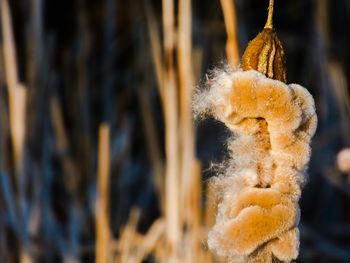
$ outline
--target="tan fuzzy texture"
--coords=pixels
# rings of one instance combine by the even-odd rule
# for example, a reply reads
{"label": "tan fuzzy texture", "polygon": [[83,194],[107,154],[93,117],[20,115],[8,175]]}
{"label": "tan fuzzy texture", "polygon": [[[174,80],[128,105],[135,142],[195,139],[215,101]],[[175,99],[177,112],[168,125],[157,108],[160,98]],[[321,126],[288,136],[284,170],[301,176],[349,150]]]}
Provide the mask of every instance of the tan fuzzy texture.
{"label": "tan fuzzy texture", "polygon": [[228,142],[230,158],[221,165],[221,173],[211,181],[218,194],[218,207],[215,225],[209,233],[208,240],[208,247],[219,255],[227,258],[228,262],[271,262],[275,259],[284,262],[290,262],[298,257],[299,235],[297,226],[299,222],[299,207],[298,203],[305,180],[305,172],[310,156],[310,141],[316,129],[317,123],[314,101],[310,93],[300,85],[294,84],[288,85],[280,81],[268,78],[263,74],[254,70],[244,71],[234,71],[230,67],[214,71],[211,75],[207,87],[203,90],[198,89],[194,95],[193,108],[197,117],[210,115],[222,122],[231,130],[233,135]]}

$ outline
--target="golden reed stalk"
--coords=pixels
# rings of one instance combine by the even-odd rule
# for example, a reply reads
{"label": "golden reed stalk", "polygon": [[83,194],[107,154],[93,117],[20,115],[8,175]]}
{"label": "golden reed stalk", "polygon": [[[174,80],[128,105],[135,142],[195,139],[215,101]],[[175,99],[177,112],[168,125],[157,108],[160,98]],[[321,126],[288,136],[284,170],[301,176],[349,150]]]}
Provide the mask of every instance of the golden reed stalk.
{"label": "golden reed stalk", "polygon": [[108,124],[101,124],[99,130],[99,136],[98,159],[97,190],[96,213],[96,263],[105,263],[110,262],[111,258],[110,251],[110,242],[111,238],[109,222],[109,186],[110,164],[110,130]]}

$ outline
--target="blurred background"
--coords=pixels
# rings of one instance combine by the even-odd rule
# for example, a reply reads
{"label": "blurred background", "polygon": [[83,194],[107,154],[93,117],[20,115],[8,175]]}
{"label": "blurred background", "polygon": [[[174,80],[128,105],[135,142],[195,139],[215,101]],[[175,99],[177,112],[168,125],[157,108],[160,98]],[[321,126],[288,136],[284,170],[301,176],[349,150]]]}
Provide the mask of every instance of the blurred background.
{"label": "blurred background", "polygon": [[[215,174],[209,167],[223,160],[227,154],[225,142],[230,133],[224,125],[213,120],[193,124],[191,116],[191,95],[195,86],[205,81],[207,72],[227,61],[236,66],[247,44],[264,26],[267,15],[268,0],[132,0],[67,0],[55,1],[33,0],[0,0],[0,257],[0,262],[98,262],[221,262],[207,250],[206,235],[214,219],[215,207],[207,182]],[[311,92],[315,99],[319,120],[318,129],[312,143],[313,154],[308,171],[309,182],[303,192],[301,203],[301,247],[298,262],[350,262],[350,185],[349,152],[345,152],[337,159],[338,152],[350,146],[350,102],[348,81],[350,76],[350,0],[275,0],[274,24],[287,55],[288,82],[301,84]]]}

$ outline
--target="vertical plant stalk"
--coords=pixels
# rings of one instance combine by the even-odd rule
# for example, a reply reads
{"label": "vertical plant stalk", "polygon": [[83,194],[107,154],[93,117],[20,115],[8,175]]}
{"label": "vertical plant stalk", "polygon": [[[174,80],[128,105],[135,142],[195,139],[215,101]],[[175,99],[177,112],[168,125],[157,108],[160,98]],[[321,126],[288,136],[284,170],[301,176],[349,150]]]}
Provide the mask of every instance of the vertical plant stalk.
{"label": "vertical plant stalk", "polygon": [[17,176],[20,176],[23,163],[23,150],[25,134],[25,118],[26,96],[26,90],[24,86],[19,83],[17,69],[16,51],[12,26],[12,22],[9,6],[7,0],[1,0],[0,4],[1,10],[1,17],[3,45],[3,49],[4,65],[6,81],[8,92],[9,104],[10,126],[12,143]]}
{"label": "vertical plant stalk", "polygon": [[[191,19],[192,9],[190,0],[179,0],[178,5],[178,23],[177,39],[175,39],[175,28],[174,1],[163,0],[164,56],[160,51],[160,42],[152,9],[145,3],[150,39],[152,56],[165,118],[166,136],[166,163],[165,202],[166,236],[170,245],[171,255],[170,259],[166,257],[165,249],[157,249],[156,255],[160,260],[181,261],[192,262],[201,258],[202,251],[200,246],[201,234],[200,228],[201,224],[200,197],[201,190],[200,177],[200,166],[195,157],[194,145],[195,141],[194,130],[192,119],[191,99],[193,91],[192,41],[192,26]],[[187,226],[185,232],[180,226]],[[175,52],[178,57],[175,64]],[[181,237],[181,247],[178,245]]]}
{"label": "vertical plant stalk", "polygon": [[109,190],[110,160],[110,130],[108,124],[101,124],[99,130],[98,162],[97,187],[96,215],[96,263],[106,263],[110,261],[110,241],[111,239],[109,221]]}
{"label": "vertical plant stalk", "polygon": [[240,60],[239,53],[239,48],[237,38],[236,14],[236,10],[234,0],[220,0],[221,5],[224,17],[225,24],[227,35],[226,49],[227,57],[228,61],[231,66],[236,67],[238,66]]}
{"label": "vertical plant stalk", "polygon": [[269,0],[268,15],[268,17],[266,23],[264,27],[266,29],[272,29],[273,27],[273,18],[274,4],[274,0]]}
{"label": "vertical plant stalk", "polygon": [[192,108],[191,103],[194,85],[193,76],[192,51],[192,0],[180,0],[179,2],[177,46],[179,83],[180,95],[180,115],[181,157],[181,203],[184,204],[180,213],[182,216],[181,223],[187,226],[186,237],[184,242],[188,242],[188,246],[185,247],[185,262],[194,262],[201,257],[200,240],[201,240],[200,233],[201,218],[200,203],[201,186],[200,183],[200,166],[195,157],[195,139],[192,115]]}
{"label": "vertical plant stalk", "polygon": [[[23,175],[23,152],[25,136],[25,118],[26,98],[27,96],[25,87],[19,83],[18,76],[17,67],[16,50],[13,31],[11,23],[12,23],[11,15],[9,5],[7,0],[0,0],[1,23],[2,27],[3,51],[4,65],[5,75],[8,93],[9,107],[9,113],[11,137],[15,167],[16,180],[18,191],[20,187],[21,176]],[[20,263],[30,263],[32,260],[28,247],[27,240],[22,240],[24,243],[20,250]],[[23,200],[22,191],[19,191],[20,195],[19,199],[21,204]],[[21,229],[19,230],[26,234],[23,236],[27,237],[26,233],[28,229]]]}
{"label": "vertical plant stalk", "polygon": [[[180,119],[181,153],[181,203],[186,204],[186,200],[188,196],[193,178],[192,175],[192,170],[194,163],[194,140],[193,127],[191,113],[191,97],[193,86],[192,54],[191,35],[191,0],[179,0],[178,33],[177,43],[178,49],[178,68],[180,97]],[[191,211],[188,211],[185,204],[183,207],[183,213],[184,217],[188,215],[189,218],[184,218],[181,220],[186,221],[190,220],[191,215]]]}
{"label": "vertical plant stalk", "polygon": [[163,79],[164,83],[162,86],[164,87],[164,106],[165,128],[166,132],[165,139],[166,165],[165,172],[166,178],[165,187],[166,191],[165,210],[167,237],[169,242],[171,253],[171,260],[175,260],[181,235],[180,229],[179,202],[179,195],[180,191],[179,184],[179,151],[178,128],[178,93],[176,88],[175,69],[174,59],[175,49],[175,35],[174,4],[174,0],[163,0],[162,4],[163,14],[164,53],[164,75]]}

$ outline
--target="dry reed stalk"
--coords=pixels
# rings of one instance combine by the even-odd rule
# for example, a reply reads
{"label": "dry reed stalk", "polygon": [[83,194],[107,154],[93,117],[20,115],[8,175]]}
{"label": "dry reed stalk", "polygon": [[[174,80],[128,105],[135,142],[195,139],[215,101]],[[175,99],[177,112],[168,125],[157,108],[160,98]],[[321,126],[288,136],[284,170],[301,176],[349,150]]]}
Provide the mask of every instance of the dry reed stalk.
{"label": "dry reed stalk", "polygon": [[184,246],[185,262],[200,262],[205,256],[203,249],[201,245],[202,235],[201,229],[202,225],[201,192],[201,166],[195,155],[195,135],[192,116],[192,98],[194,86],[193,66],[192,57],[193,59],[192,36],[192,22],[191,24],[192,14],[192,0],[179,0],[178,26],[178,40],[177,44],[178,50],[178,68],[180,95],[180,111],[181,143],[181,183],[183,210],[182,214],[183,216],[182,221],[188,229],[185,234],[186,239],[183,241],[189,244]]}
{"label": "dry reed stalk", "polygon": [[[195,158],[194,147],[195,140],[191,114],[191,100],[193,88],[192,47],[191,0],[184,0],[179,1],[178,28],[177,41],[175,41],[174,1],[163,1],[164,56],[164,70],[159,70],[159,65],[161,65],[159,48],[155,27],[155,23],[150,15],[148,16],[150,32],[151,45],[157,78],[159,84],[161,72],[163,79],[162,87],[163,93],[161,96],[164,100],[163,109],[165,113],[166,132],[167,170],[166,175],[167,180],[166,191],[166,210],[166,219],[172,218],[167,225],[168,236],[172,257],[170,260],[186,260],[189,262],[200,258],[201,254],[200,239],[201,233],[200,229],[201,225],[200,194],[200,166]],[[177,52],[177,69],[179,82],[177,87],[175,79],[176,74],[174,56],[176,48]],[[183,237],[182,241],[184,249],[180,252],[177,248],[180,236]],[[182,233],[180,226],[186,224],[186,231]],[[183,204],[182,209],[179,209],[178,202]],[[176,165],[176,172],[173,168],[169,165]],[[177,95],[177,88],[179,88],[179,98]],[[176,126],[180,128],[178,132]],[[169,154],[171,149],[172,155]],[[161,260],[169,260],[164,258]]]}
{"label": "dry reed stalk", "polygon": [[10,125],[12,142],[17,176],[21,173],[23,158],[23,150],[25,134],[25,118],[26,96],[26,90],[24,86],[19,83],[17,69],[16,51],[12,26],[10,9],[7,0],[1,0],[0,4],[1,8],[1,16],[3,47],[4,67],[7,87],[8,91],[9,105]]}
{"label": "dry reed stalk", "polygon": [[[164,63],[160,52],[159,38],[156,28],[156,24],[152,10],[146,4],[146,11],[148,23],[153,61],[155,70],[164,112],[166,132],[166,158],[165,211],[167,237],[170,247],[170,259],[164,257],[164,253],[158,250],[157,254],[163,257],[160,261],[178,261],[187,257],[198,258],[201,250],[199,244],[201,219],[200,206],[200,171],[198,163],[195,158],[194,147],[194,131],[191,114],[191,100],[193,89],[192,50],[191,13],[191,0],[185,0],[179,1],[178,29],[177,42],[175,38],[175,28],[174,1],[163,1]],[[186,237],[184,248],[179,251],[179,237]],[[187,225],[187,231],[182,233],[181,226]],[[177,64],[175,64],[175,50],[177,50]],[[179,80],[178,86],[175,80],[177,76]],[[181,210],[179,206],[180,201],[183,205]],[[177,88],[179,88],[179,98]]]}
{"label": "dry reed stalk", "polygon": [[175,67],[174,63],[175,43],[175,33],[174,4],[174,0],[162,0],[163,18],[164,50],[164,75],[163,79],[164,91],[164,106],[165,128],[166,131],[165,138],[166,166],[165,171],[166,176],[165,189],[166,194],[165,201],[165,214],[167,225],[166,230],[170,248],[170,261],[174,261],[178,252],[178,247],[181,236],[180,221],[179,195],[180,191],[179,179],[179,150],[178,127],[178,93],[176,88]]}
{"label": "dry reed stalk", "polygon": [[237,41],[236,10],[234,0],[220,0],[223,13],[227,35],[226,49],[227,57],[228,61],[231,66],[236,67],[238,66],[240,60],[239,51],[238,41]]}
{"label": "dry reed stalk", "polygon": [[185,224],[188,228],[185,234],[184,243],[186,243],[186,246],[184,246],[184,255],[185,253],[184,262],[202,262],[206,255],[201,242],[204,238],[202,229],[203,225],[201,203],[201,166],[199,161],[195,161],[190,175],[191,179],[190,183],[187,187],[187,192],[184,193],[186,199],[184,199],[184,204],[186,208],[186,218]]}
{"label": "dry reed stalk", "polygon": [[140,211],[136,209],[132,209],[130,213],[128,221],[126,225],[122,230],[120,236],[120,238],[118,244],[118,249],[119,255],[117,255],[116,262],[119,263],[128,263],[134,261],[135,257],[134,253],[133,255],[133,250],[135,246],[140,246],[140,237],[138,233],[137,232],[137,225],[139,221],[140,215]]}
{"label": "dry reed stalk", "polygon": [[11,15],[9,7],[7,0],[1,0],[0,2],[1,10],[0,8],[1,14],[3,46],[3,52],[5,68],[6,80],[9,90],[12,90],[16,88],[18,84],[18,78],[16,56],[15,45],[12,27],[11,23],[12,23]]}
{"label": "dry reed stalk", "polygon": [[[4,70],[8,93],[9,107],[9,115],[11,136],[15,166],[16,180],[17,186],[19,189],[23,166],[23,152],[25,136],[25,124],[26,120],[25,116],[26,100],[26,90],[24,86],[19,83],[18,77],[17,66],[16,51],[13,31],[11,23],[12,23],[11,15],[9,5],[7,0],[1,0],[0,5],[3,46]],[[27,240],[22,240],[24,243],[20,249],[20,263],[31,263],[32,259],[27,244]],[[20,195],[20,200],[23,201],[22,191],[19,191]],[[26,229],[22,231],[27,231]]]}
{"label": "dry reed stalk", "polygon": [[147,255],[151,254],[155,249],[160,246],[159,242],[161,241],[161,237],[164,235],[165,229],[165,223],[163,219],[157,219],[152,225],[148,231],[142,238],[139,245],[139,249],[136,254],[135,259],[135,263],[142,262],[144,262],[143,261]]}
{"label": "dry reed stalk", "polygon": [[110,130],[108,124],[101,124],[99,130],[99,136],[98,159],[97,190],[96,213],[96,263],[105,263],[110,262],[110,244],[111,238],[109,222],[109,192],[108,185],[109,187],[110,164]]}
{"label": "dry reed stalk", "polygon": [[[161,256],[160,261],[181,261],[192,262],[204,256],[200,247],[201,227],[201,220],[200,197],[201,192],[200,175],[200,166],[195,157],[194,146],[195,140],[191,114],[191,100],[193,88],[192,47],[191,0],[179,0],[177,41],[175,41],[175,28],[174,1],[163,0],[164,62],[163,64],[160,49],[159,38],[156,28],[156,24],[152,10],[146,4],[146,9],[153,61],[160,93],[163,105],[166,131],[166,155],[167,161],[166,165],[165,204],[165,211],[167,239],[169,243],[171,256],[165,254],[165,246],[158,249],[156,254]],[[179,240],[182,236],[182,248],[179,252]],[[187,226],[184,233],[179,227],[183,225]],[[175,64],[175,49],[177,53],[177,64]],[[176,77],[180,80],[177,86]],[[183,204],[180,210],[179,201]],[[179,98],[177,93],[179,87]]]}
{"label": "dry reed stalk", "polygon": [[191,194],[198,192],[194,189],[191,189],[193,185],[193,180],[199,178],[193,175],[195,162],[194,141],[195,143],[191,110],[191,99],[194,85],[193,84],[192,52],[192,34],[191,29],[192,25],[191,20],[191,0],[180,0],[179,3],[177,46],[178,50],[178,66],[179,86],[180,94],[179,98],[180,110],[179,114],[180,116],[180,128],[181,174],[181,203],[184,204],[182,213],[183,217],[181,221],[186,224],[190,222],[193,217],[192,212],[189,205],[190,203],[188,199]]}

